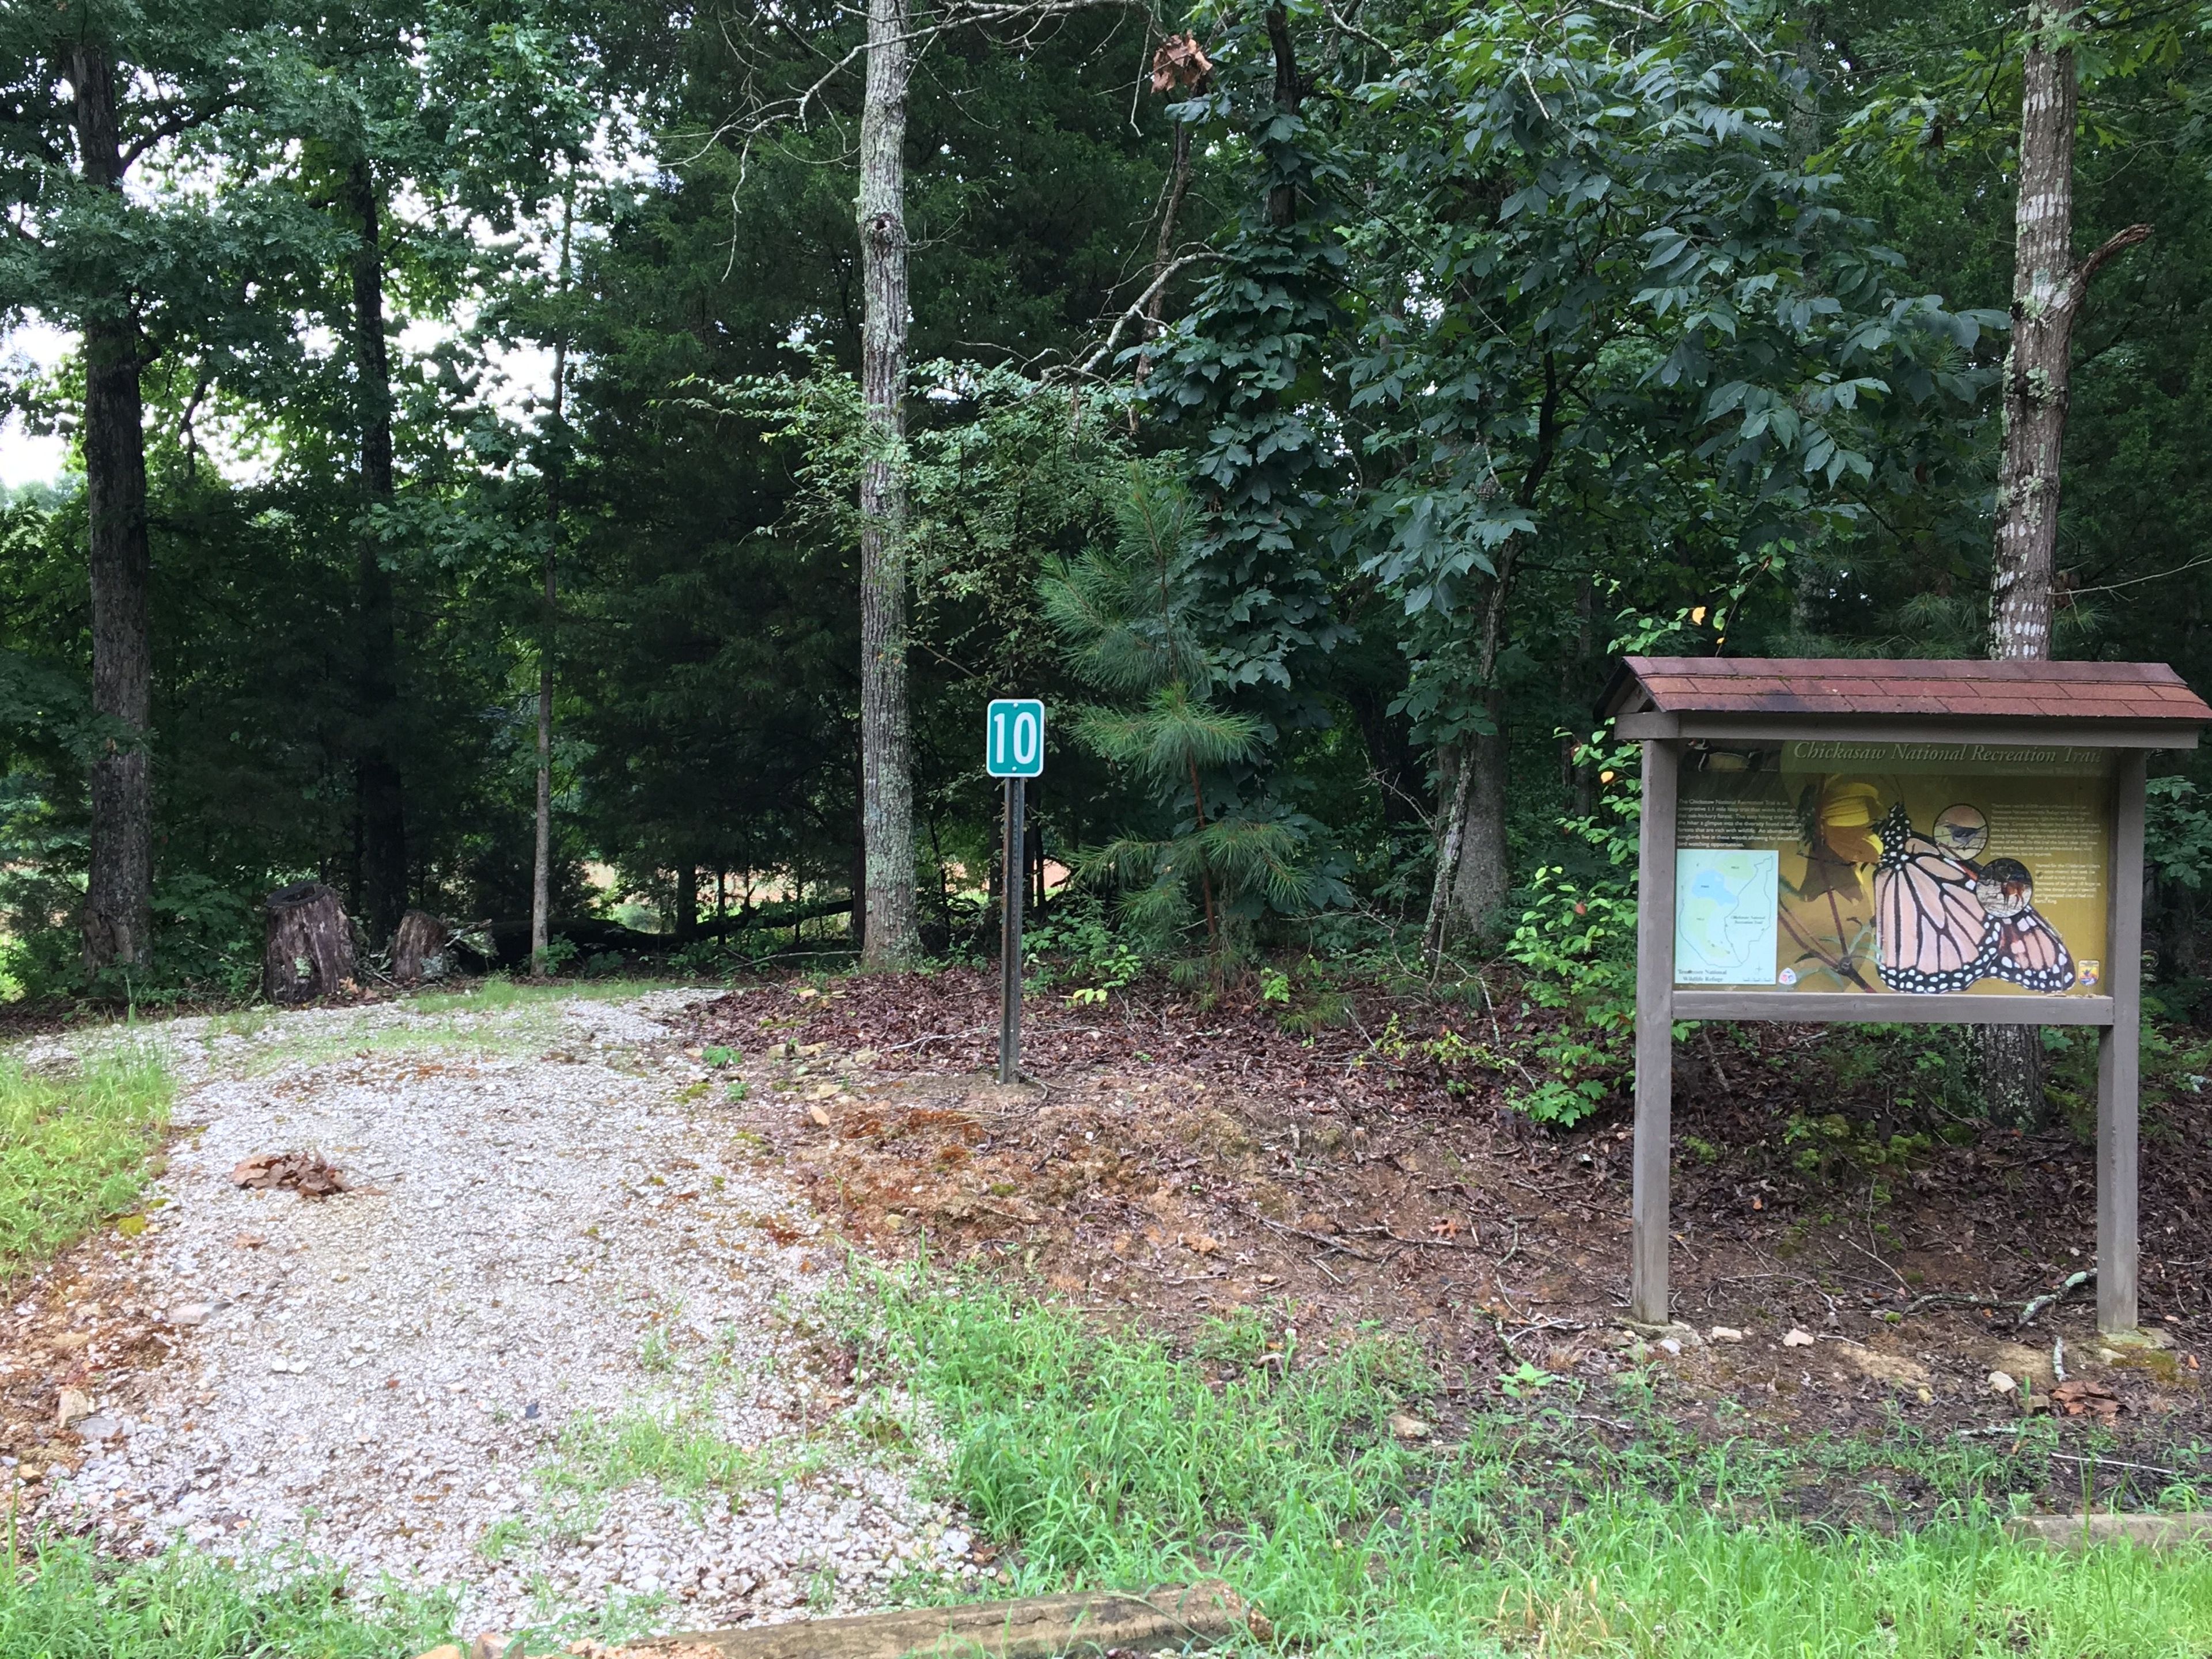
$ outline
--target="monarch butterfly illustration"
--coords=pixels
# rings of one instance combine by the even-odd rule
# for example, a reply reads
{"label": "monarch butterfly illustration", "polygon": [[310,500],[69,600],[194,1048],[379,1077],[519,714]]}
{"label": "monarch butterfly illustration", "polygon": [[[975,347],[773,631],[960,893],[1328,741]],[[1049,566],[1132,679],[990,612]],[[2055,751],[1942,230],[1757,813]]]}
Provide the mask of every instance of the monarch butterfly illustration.
{"label": "monarch butterfly illustration", "polygon": [[1989,972],[1989,952],[1996,924],[1978,899],[1975,874],[1912,827],[1902,803],[1893,805],[1875,830],[1881,848],[1874,882],[1878,975],[1892,990],[1922,994],[1964,991]]}
{"label": "monarch butterfly illustration", "polygon": [[1990,945],[1984,971],[2038,992],[2056,993],[2070,989],[2077,978],[2074,961],[2061,936],[2033,907],[2033,883],[2029,870],[2017,860],[2002,858],[1990,860],[1980,869],[1976,896],[1990,921]]}

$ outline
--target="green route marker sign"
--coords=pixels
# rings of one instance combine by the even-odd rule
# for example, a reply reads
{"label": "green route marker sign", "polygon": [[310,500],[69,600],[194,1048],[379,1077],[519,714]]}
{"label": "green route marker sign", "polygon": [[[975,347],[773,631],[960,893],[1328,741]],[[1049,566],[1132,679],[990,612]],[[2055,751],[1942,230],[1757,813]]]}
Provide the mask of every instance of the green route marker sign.
{"label": "green route marker sign", "polygon": [[1044,752],[1044,704],[1038,699],[998,699],[989,702],[987,717],[986,760],[988,775],[1003,778],[1030,778],[1042,775]]}

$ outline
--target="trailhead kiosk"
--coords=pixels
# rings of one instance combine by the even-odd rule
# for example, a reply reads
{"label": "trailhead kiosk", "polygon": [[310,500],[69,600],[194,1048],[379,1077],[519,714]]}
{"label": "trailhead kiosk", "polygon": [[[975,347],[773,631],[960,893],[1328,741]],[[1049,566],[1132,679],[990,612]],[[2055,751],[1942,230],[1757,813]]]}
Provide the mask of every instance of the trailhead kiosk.
{"label": "trailhead kiosk", "polygon": [[1617,672],[1601,711],[1642,749],[1631,1316],[1641,1323],[1668,1323],[1672,1023],[1678,1019],[2094,1026],[2099,1030],[2097,1322],[2109,1334],[2136,1327],[2138,1034],[2146,754],[2154,749],[2192,749],[2212,710],[2166,665],[2033,661],[1631,658]]}

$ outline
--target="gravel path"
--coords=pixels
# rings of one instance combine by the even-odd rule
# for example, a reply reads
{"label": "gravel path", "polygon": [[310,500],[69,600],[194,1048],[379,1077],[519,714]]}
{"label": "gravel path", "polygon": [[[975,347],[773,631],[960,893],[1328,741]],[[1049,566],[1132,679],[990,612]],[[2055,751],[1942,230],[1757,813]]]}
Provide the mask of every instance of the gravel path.
{"label": "gravel path", "polygon": [[[184,1080],[156,1224],[140,1242],[139,1284],[156,1299],[174,1358],[121,1382],[104,1377],[94,1418],[77,1425],[92,1455],[46,1501],[48,1516],[94,1528],[116,1549],[153,1549],[176,1535],[240,1556],[293,1542],[362,1572],[461,1590],[465,1632],[574,1619],[613,1605],[632,1628],[702,1627],[866,1605],[908,1572],[975,1577],[960,1517],[917,1492],[928,1451],[882,1452],[868,1433],[811,1312],[839,1258],[757,1140],[716,1121],[720,1080],[681,1051],[665,1024],[698,994],[660,991],[621,1001],[522,1000],[503,1009],[418,1012],[409,1004],[154,1027]],[[336,1163],[354,1190],[319,1200],[231,1183],[240,1159],[299,1149]]]}

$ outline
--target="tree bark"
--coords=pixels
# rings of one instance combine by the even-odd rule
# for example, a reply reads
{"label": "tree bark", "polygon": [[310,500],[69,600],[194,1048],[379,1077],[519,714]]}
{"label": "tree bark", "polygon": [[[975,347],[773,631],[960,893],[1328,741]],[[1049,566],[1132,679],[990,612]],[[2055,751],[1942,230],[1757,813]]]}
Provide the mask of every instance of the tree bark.
{"label": "tree bark", "polygon": [[[1423,947],[1433,967],[1455,936],[1480,937],[1493,927],[1511,884],[1504,816],[1510,750],[1504,719],[1504,701],[1496,678],[1516,571],[1520,539],[1516,537],[1500,550],[1485,611],[1477,656],[1477,676],[1488,732],[1471,732],[1439,753],[1439,770],[1444,810],[1438,819],[1437,866]],[[1534,449],[1515,498],[1522,507],[1533,507],[1557,452],[1559,384],[1555,359],[1547,355],[1544,362],[1544,388],[1538,401]]]}
{"label": "tree bark", "polygon": [[[1273,96],[1275,106],[1286,114],[1296,115],[1301,106],[1303,88],[1296,63],[1294,41],[1290,31],[1285,6],[1278,4],[1270,7],[1265,16],[1274,68]],[[1269,222],[1277,228],[1288,228],[1294,222],[1297,207],[1295,185],[1285,181],[1271,186],[1268,197]]]}
{"label": "tree bark", "polygon": [[350,927],[339,895],[331,888],[313,882],[297,884],[271,891],[264,902],[266,924],[263,991],[270,1002],[294,1006],[331,994],[349,994],[356,990],[354,948]]}
{"label": "tree bark", "polygon": [[685,865],[676,871],[674,919],[675,936],[679,942],[689,942],[696,937],[698,931],[698,913],[697,900],[698,872],[696,866]]}
{"label": "tree bark", "polygon": [[[91,845],[82,929],[83,959],[88,970],[143,966],[152,956],[150,758],[146,744],[150,718],[149,553],[141,386],[142,343],[134,301],[118,292],[84,318],[85,410],[82,441],[87,476],[94,708],[125,728],[125,739],[109,741],[90,768]],[[88,185],[121,198],[125,163],[120,149],[112,62],[98,46],[82,42],[70,49],[69,64],[81,169]]]}
{"label": "tree bark", "polygon": [[[2072,256],[2072,178],[2078,94],[2074,54],[2062,40],[2076,21],[2076,9],[2052,0],[2032,0],[2024,62],[2011,335],[2002,376],[2003,444],[1996,514],[1990,656],[1997,659],[2047,659],[2051,654],[2063,441],[2069,391],[2071,334],[2096,271],[2112,256],[2150,234],[2147,224],[2124,229],[2078,265]],[[2039,1032],[2032,1026],[1982,1027],[1981,1059],[1986,1109],[1993,1121],[2036,1127],[2047,1121]]]}
{"label": "tree bark", "polygon": [[[556,632],[557,619],[556,562],[561,532],[565,372],[568,343],[563,328],[556,333],[551,388],[550,441],[544,468],[545,493],[545,544],[543,569],[543,629],[540,644],[537,716],[537,762],[531,950],[532,975],[545,977],[550,892],[550,765]],[[566,293],[572,246],[574,195],[564,199],[557,293]]]}
{"label": "tree bark", "polygon": [[444,968],[440,956],[451,933],[442,921],[420,909],[410,909],[404,915],[393,934],[391,950],[392,978],[401,986],[412,986],[428,977],[441,977]]}
{"label": "tree bark", "polygon": [[[362,850],[362,909],[372,944],[386,941],[407,908],[408,876],[402,776],[397,757],[398,692],[395,596],[375,528],[364,524],[357,550],[356,788]],[[363,158],[350,164],[345,181],[345,197],[356,234],[351,269],[361,480],[365,513],[389,504],[395,497],[392,398],[383,305],[384,270],[378,198],[370,164]]]}
{"label": "tree bark", "polygon": [[903,161],[910,56],[907,0],[869,0],[867,64],[861,125],[858,222],[864,286],[862,389],[865,410],[879,447],[861,476],[862,807],[866,889],[861,965],[876,969],[908,965],[920,956],[914,834],[905,556],[905,487],[897,451],[903,436],[902,383],[908,308],[908,252],[903,210]]}

